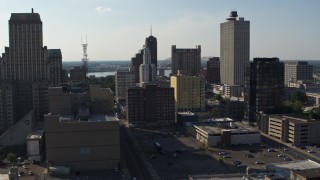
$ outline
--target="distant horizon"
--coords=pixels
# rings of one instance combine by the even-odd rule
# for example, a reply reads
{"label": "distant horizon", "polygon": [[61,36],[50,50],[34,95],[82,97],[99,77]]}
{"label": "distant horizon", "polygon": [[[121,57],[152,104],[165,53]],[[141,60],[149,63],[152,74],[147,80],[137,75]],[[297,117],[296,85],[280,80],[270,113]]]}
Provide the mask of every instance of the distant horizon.
{"label": "distant horizon", "polygon": [[61,49],[63,57],[69,61],[81,60],[83,52],[81,42],[87,35],[88,51],[88,58],[97,61],[104,59],[122,61],[132,58],[141,49],[145,42],[145,38],[151,35],[157,38],[158,46],[158,59],[164,59],[171,55],[171,46],[175,45],[179,48],[193,48],[197,45],[201,45],[201,56],[220,56],[220,24],[226,21],[231,10],[236,10],[239,16],[250,22],[250,60],[254,57],[277,57],[281,59],[320,59],[319,49],[320,45],[320,23],[318,23],[318,10],[320,6],[320,1],[316,0],[303,1],[297,0],[274,0],[264,1],[248,0],[244,1],[232,0],[225,1],[211,0],[194,1],[188,0],[181,1],[177,0],[141,0],[137,1],[121,0],[117,1],[95,0],[64,0],[46,1],[30,0],[26,1],[16,0],[1,0],[0,5],[0,53],[4,52],[9,43],[8,21],[12,13],[31,13],[31,8],[40,15],[43,25],[43,45],[50,49]]}

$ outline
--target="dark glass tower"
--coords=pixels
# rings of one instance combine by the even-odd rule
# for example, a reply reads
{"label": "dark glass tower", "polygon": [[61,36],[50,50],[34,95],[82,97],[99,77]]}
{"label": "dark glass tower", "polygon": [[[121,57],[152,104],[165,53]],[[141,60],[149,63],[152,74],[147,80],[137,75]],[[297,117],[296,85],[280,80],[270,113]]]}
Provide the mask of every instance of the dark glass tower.
{"label": "dark glass tower", "polygon": [[245,119],[251,124],[257,121],[257,117],[260,111],[267,113],[272,113],[277,107],[281,106],[284,90],[284,66],[283,62],[279,62],[279,58],[254,58],[253,62],[245,66],[245,84],[244,91],[245,113]]}
{"label": "dark glass tower", "polygon": [[154,64],[156,68],[156,73],[157,71],[157,38],[156,38],[151,34],[150,36],[146,38],[145,42],[145,46],[148,48],[149,48],[151,56],[151,64]]}

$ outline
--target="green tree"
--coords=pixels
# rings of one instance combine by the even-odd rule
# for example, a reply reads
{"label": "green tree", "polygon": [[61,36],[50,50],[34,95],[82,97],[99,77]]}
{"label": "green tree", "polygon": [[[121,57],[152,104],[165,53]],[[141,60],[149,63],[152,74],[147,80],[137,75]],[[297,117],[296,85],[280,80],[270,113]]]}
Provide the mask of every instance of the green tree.
{"label": "green tree", "polygon": [[17,155],[13,153],[12,154],[11,152],[7,154],[7,160],[10,160],[8,161],[13,162],[17,160]]}
{"label": "green tree", "polygon": [[219,101],[219,103],[222,99],[223,101],[223,97],[219,94],[215,94],[214,97],[214,99]]}
{"label": "green tree", "polygon": [[307,98],[306,93],[298,90],[295,90],[292,94],[292,101],[294,102],[299,101],[303,104],[305,104],[307,102]]}

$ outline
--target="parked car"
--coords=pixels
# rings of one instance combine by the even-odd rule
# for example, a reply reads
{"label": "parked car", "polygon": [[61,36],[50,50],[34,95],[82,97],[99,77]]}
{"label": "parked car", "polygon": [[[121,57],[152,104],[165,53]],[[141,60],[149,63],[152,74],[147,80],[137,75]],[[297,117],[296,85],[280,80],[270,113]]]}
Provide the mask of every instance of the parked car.
{"label": "parked car", "polygon": [[278,154],[278,157],[285,157],[285,155],[283,154]]}
{"label": "parked car", "polygon": [[288,149],[286,148],[284,148],[283,151],[288,151]]}
{"label": "parked car", "polygon": [[222,151],[217,154],[221,155],[227,155],[228,153],[224,151]]}
{"label": "parked car", "polygon": [[284,157],[284,160],[288,161],[292,161],[293,160],[289,157]]}
{"label": "parked car", "polygon": [[35,174],[31,171],[29,171],[28,175],[31,176]]}
{"label": "parked car", "polygon": [[251,154],[245,154],[246,157],[250,158],[254,158],[255,157]]}
{"label": "parked car", "polygon": [[242,163],[239,161],[233,161],[233,164],[236,166],[240,165]]}
{"label": "parked car", "polygon": [[301,147],[299,148],[301,149],[308,149],[304,146],[303,146]]}
{"label": "parked car", "polygon": [[269,152],[275,152],[277,151],[273,148],[269,148],[268,151]]}
{"label": "parked car", "polygon": [[256,165],[260,165],[264,164],[264,163],[260,161],[256,161],[255,163]]}
{"label": "parked car", "polygon": [[312,150],[309,150],[306,152],[311,153],[316,153],[316,152]]}
{"label": "parked car", "polygon": [[223,155],[223,158],[231,158],[231,156],[229,155]]}
{"label": "parked car", "polygon": [[251,150],[247,150],[251,153],[256,153],[258,152],[252,149],[249,149]]}

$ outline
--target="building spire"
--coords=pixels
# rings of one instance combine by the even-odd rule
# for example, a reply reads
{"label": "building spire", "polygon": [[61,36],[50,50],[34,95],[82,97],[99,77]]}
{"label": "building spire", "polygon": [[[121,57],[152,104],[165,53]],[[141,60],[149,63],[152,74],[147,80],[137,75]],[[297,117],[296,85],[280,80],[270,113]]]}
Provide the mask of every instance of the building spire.
{"label": "building spire", "polygon": [[150,36],[152,36],[152,25],[150,31]]}

